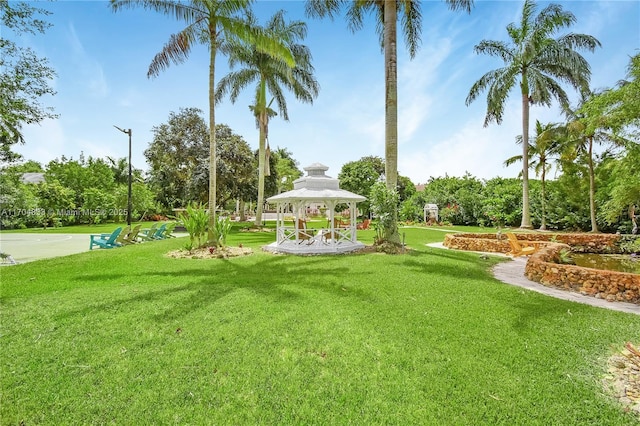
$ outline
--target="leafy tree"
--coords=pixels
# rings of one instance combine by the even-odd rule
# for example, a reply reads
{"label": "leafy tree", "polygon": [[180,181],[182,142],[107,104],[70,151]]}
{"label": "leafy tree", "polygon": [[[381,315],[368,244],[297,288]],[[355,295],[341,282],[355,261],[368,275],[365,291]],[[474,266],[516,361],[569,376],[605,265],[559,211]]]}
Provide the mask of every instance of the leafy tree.
{"label": "leafy tree", "polygon": [[497,227],[506,226],[518,226],[522,214],[521,201],[522,186],[519,179],[507,178],[502,178],[498,177],[486,181],[482,190],[482,212],[484,217],[482,222],[487,219],[490,224]]}
{"label": "leafy tree", "polygon": [[[221,205],[223,205],[231,200],[240,199],[246,199],[247,196],[255,196],[257,183],[257,177],[255,173],[257,163],[254,154],[249,145],[241,136],[234,133],[231,128],[223,124],[216,125],[216,137],[219,142],[219,153],[218,166],[219,171],[218,184],[218,191],[220,194]],[[266,189],[268,189],[270,194],[275,194],[275,181],[269,181]]]}
{"label": "leafy tree", "polygon": [[83,214],[81,221],[93,224],[101,223],[113,216],[113,212],[120,206],[115,206],[115,199],[114,194],[95,187],[88,187],[82,193],[82,209],[86,212],[90,212],[90,214]]}
{"label": "leafy tree", "polygon": [[29,226],[41,225],[41,218],[36,217],[34,213],[38,207],[38,201],[36,193],[37,185],[22,183],[21,178],[23,173],[34,172],[42,172],[42,166],[38,163],[34,161],[29,161],[23,164],[15,164],[3,167],[0,170],[0,207],[0,228],[23,228]]}
{"label": "leafy tree", "polygon": [[401,202],[399,214],[400,219],[404,221],[424,221],[424,207],[427,203],[425,200],[425,195],[423,190],[419,192],[414,192],[412,195]]}
{"label": "leafy tree", "polygon": [[629,143],[625,153],[619,158],[615,158],[604,164],[604,171],[603,175],[607,177],[607,184],[601,186],[597,192],[602,195],[601,211],[603,220],[610,227],[622,226],[621,232],[630,232],[635,217],[631,216],[639,214],[640,200],[640,164],[640,145]]}
{"label": "leafy tree", "polygon": [[398,191],[399,201],[402,202],[410,198],[416,191],[415,185],[409,178],[404,176],[398,175],[398,184],[397,189]]}
{"label": "leafy tree", "polygon": [[292,68],[295,64],[289,50],[281,43],[243,19],[241,15],[251,4],[252,0],[192,0],[188,1],[172,0],[111,0],[111,5],[114,11],[129,8],[141,7],[174,17],[186,23],[186,28],[172,35],[161,51],[154,58],[148,70],[148,77],[155,77],[172,63],[179,64],[186,60],[194,44],[201,43],[208,45],[209,51],[209,168],[208,202],[209,208],[209,230],[208,239],[214,243],[214,229],[216,224],[217,194],[217,151],[215,113],[215,62],[218,49],[221,44],[232,38],[238,38],[254,44],[261,50],[273,56],[283,58]]}
{"label": "leafy tree", "polygon": [[43,211],[44,215],[42,223],[44,227],[50,226],[60,226],[64,224],[72,223],[77,217],[65,214],[65,212],[75,209],[77,205],[75,202],[76,194],[72,189],[66,187],[57,180],[52,181],[46,181],[37,185],[38,207]]}
{"label": "leafy tree", "polygon": [[[398,182],[397,157],[397,50],[397,29],[398,13],[401,17],[402,28],[411,59],[415,56],[420,43],[420,33],[422,24],[421,3],[417,1],[405,0],[386,1],[378,0],[361,0],[357,1],[343,0],[307,0],[306,11],[309,16],[322,18],[326,16],[333,18],[340,10],[342,5],[347,5],[347,18],[350,28],[354,31],[362,28],[365,13],[375,13],[377,24],[377,30],[384,53],[385,79],[385,174],[387,187],[396,191]],[[396,244],[400,244],[400,237],[397,228],[397,215],[393,217],[388,228],[385,232],[385,239]],[[463,9],[469,12],[473,1],[469,0],[445,0],[451,9]]]}
{"label": "leafy tree", "polygon": [[438,205],[439,209],[439,213],[443,221],[459,224],[475,225],[482,214],[482,182],[468,173],[462,178],[448,176],[436,178],[430,178],[425,186],[424,193],[424,202]]}
{"label": "leafy tree", "polygon": [[208,144],[209,130],[201,115],[202,111],[196,108],[181,108],[178,113],[171,112],[167,122],[152,128],[153,140],[144,153],[146,159],[149,166],[148,177],[149,183],[159,202],[170,209],[184,207],[191,201],[206,202],[208,176],[207,172],[208,168],[207,163],[209,148]]}
{"label": "leafy tree", "polygon": [[68,159],[64,156],[59,159],[52,160],[48,163],[45,174],[45,181],[51,183],[56,181],[66,188],[72,191],[74,195],[74,206],[83,206],[84,203],[83,194],[87,189],[97,189],[101,191],[111,192],[115,187],[113,173],[110,167],[103,159],[90,157],[86,161],[82,154],[78,160]]}
{"label": "leafy tree", "polygon": [[[11,151],[11,145],[25,142],[22,132],[22,126],[28,124],[41,123],[44,119],[57,117],[52,108],[44,106],[40,103],[40,98],[46,95],[54,95],[55,91],[49,86],[49,81],[55,77],[55,71],[49,66],[47,58],[39,58],[32,49],[18,46],[15,42],[0,35],[0,161],[12,162],[21,157]],[[18,36],[25,33],[35,35],[39,33],[43,34],[50,25],[36,16],[50,14],[46,10],[34,7],[27,2],[11,3],[6,0],[1,0],[0,5],[0,16],[4,35],[6,29]]]}
{"label": "leafy tree", "polygon": [[580,167],[565,167],[562,175],[555,180],[547,182],[546,192],[547,198],[547,224],[548,228],[570,231],[583,231],[589,228],[590,225],[588,195],[588,181]]}
{"label": "leafy tree", "polygon": [[[253,44],[237,38],[230,39],[220,49],[228,55],[230,69],[238,65],[242,68],[231,72],[219,81],[215,95],[217,102],[228,94],[234,103],[241,91],[255,82],[255,104],[251,107],[259,129],[258,190],[257,201],[256,226],[262,223],[262,213],[265,196],[265,177],[267,173],[268,126],[270,118],[277,114],[269,106],[275,101],[281,116],[285,121],[289,120],[283,88],[290,90],[298,100],[311,104],[318,93],[319,86],[313,74],[314,69],[311,63],[311,55],[308,47],[298,43],[305,38],[307,29],[306,23],[299,21],[285,22],[284,11],[280,10],[266,24],[265,31],[273,37],[283,43],[290,50],[296,65],[292,70],[283,58],[275,57],[260,50]],[[258,25],[253,14],[248,14],[248,20],[251,25]],[[268,96],[274,97],[267,103]]]}
{"label": "leafy tree", "polygon": [[299,168],[299,163],[293,158],[292,153],[285,148],[278,148],[272,153],[276,163],[275,167],[277,179],[278,189],[277,193],[288,191],[293,189],[293,182],[298,178],[302,177],[303,173]]}
{"label": "leafy tree", "polygon": [[[384,162],[380,157],[374,156],[368,156],[356,161],[345,163],[338,175],[339,182],[342,189],[364,196],[368,198],[372,188],[375,183],[381,180],[384,172]],[[362,211],[364,216],[369,216],[371,211],[371,204],[369,199],[358,204],[358,208]]]}
{"label": "leafy tree", "polygon": [[[155,202],[155,194],[151,190],[147,184],[142,181],[134,181],[132,184],[132,220],[140,220],[153,214],[160,213],[163,209]],[[118,184],[114,192],[114,203],[118,213],[124,213],[118,215],[117,221],[122,222],[126,220],[126,214],[123,206],[127,206],[128,202],[128,184]]]}
{"label": "leafy tree", "polygon": [[[207,191],[209,179],[209,169],[207,161],[209,153],[209,130],[201,115],[202,111],[196,108],[186,108],[177,113],[170,113],[168,122],[153,128],[154,139],[145,152],[145,156],[149,165],[149,182],[157,196],[158,201],[168,208],[181,208],[192,202],[205,204],[207,197]],[[253,176],[255,168],[253,154],[248,144],[223,123],[216,126],[216,139],[219,143],[217,171],[219,175],[217,181],[221,205],[234,198],[245,199],[248,189],[255,190],[255,185]]]}
{"label": "leafy tree", "polygon": [[[540,230],[546,230],[546,214],[545,191],[546,175],[552,165],[549,160],[554,159],[553,155],[559,155],[562,147],[562,141],[565,135],[561,125],[557,123],[551,123],[543,124],[536,120],[536,133],[529,143],[528,153],[529,157],[529,165],[534,168],[536,175],[541,177],[541,221]],[[505,161],[505,165],[509,165],[522,160],[522,155],[518,155],[510,158]],[[522,137],[521,135],[516,138],[517,144],[522,144]]]}
{"label": "leafy tree", "polygon": [[[508,25],[506,29],[511,42],[484,40],[474,47],[475,53],[496,56],[503,60],[504,67],[487,72],[472,86],[466,100],[467,105],[474,101],[484,90],[488,90],[487,99],[487,112],[484,123],[485,128],[492,121],[501,124],[506,100],[511,89],[519,82],[522,108],[522,139],[529,142],[529,108],[530,104],[551,106],[552,98],[556,99],[563,105],[568,105],[568,97],[557,80],[571,84],[576,89],[585,90],[588,86],[590,75],[590,65],[575,49],[595,50],[601,43],[595,38],[589,35],[569,33],[553,39],[557,31],[571,26],[576,20],[575,16],[556,4],[550,4],[536,15],[536,5],[534,0],[525,0],[519,27],[514,22]],[[523,199],[521,228],[532,228],[529,201],[529,164],[528,143],[523,143],[522,168]]]}

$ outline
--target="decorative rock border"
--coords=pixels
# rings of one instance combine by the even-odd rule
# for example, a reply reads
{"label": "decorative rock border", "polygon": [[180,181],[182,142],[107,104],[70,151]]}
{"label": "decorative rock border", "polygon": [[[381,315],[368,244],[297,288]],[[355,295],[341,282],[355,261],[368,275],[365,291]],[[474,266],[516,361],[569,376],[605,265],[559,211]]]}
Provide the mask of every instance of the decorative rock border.
{"label": "decorative rock border", "polygon": [[[560,263],[560,254],[562,250],[603,254],[621,252],[618,243],[621,235],[603,234],[521,234],[516,234],[519,240],[543,242],[543,247],[529,257],[525,269],[526,277],[541,284],[574,291],[611,301],[621,301],[640,304],[640,274],[601,270]],[[460,233],[445,235],[444,246],[460,250],[507,253],[510,249],[509,242],[499,239],[496,234],[480,233]]]}

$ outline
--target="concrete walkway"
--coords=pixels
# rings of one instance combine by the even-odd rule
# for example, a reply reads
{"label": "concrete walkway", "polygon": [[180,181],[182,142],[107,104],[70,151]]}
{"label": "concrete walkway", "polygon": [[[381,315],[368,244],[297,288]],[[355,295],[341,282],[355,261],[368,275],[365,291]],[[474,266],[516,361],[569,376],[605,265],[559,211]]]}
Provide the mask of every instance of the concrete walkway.
{"label": "concrete walkway", "polygon": [[[640,305],[623,302],[610,302],[590,296],[583,295],[579,293],[563,290],[553,287],[548,287],[536,282],[529,280],[524,274],[527,259],[524,257],[519,257],[507,262],[503,262],[494,266],[493,273],[495,278],[505,283],[541,293],[556,298],[613,310],[640,315]],[[432,243],[427,246],[444,249],[449,249],[441,243]],[[490,255],[508,257],[499,253],[482,253],[482,255]]]}

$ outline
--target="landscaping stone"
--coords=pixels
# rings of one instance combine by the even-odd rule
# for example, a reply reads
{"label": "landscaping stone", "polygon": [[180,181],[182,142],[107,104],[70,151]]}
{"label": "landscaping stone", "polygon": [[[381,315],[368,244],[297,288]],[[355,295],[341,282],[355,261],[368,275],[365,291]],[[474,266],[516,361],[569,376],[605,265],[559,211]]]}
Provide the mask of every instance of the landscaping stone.
{"label": "landscaping stone", "polygon": [[[560,263],[560,254],[563,250],[604,254],[621,252],[619,244],[622,236],[609,234],[546,234],[528,233],[526,234],[517,234],[518,239],[537,242],[541,248],[529,257],[525,269],[526,277],[541,284],[574,291],[609,301],[621,301],[640,304],[640,274],[601,270]],[[444,245],[452,249],[507,253],[510,249],[508,241],[499,239],[499,235],[486,233],[459,233],[446,235]]]}

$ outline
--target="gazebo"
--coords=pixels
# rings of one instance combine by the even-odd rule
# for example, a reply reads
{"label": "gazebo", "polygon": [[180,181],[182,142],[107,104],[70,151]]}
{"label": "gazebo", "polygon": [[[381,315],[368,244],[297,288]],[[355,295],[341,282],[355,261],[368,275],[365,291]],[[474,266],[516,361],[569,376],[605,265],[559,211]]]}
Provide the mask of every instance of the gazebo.
{"label": "gazebo", "polygon": [[[338,180],[326,175],[328,167],[319,163],[314,163],[304,169],[308,174],[294,181],[294,189],[267,199],[268,203],[275,203],[277,212],[276,241],[263,248],[268,251],[301,254],[342,253],[362,249],[365,245],[356,240],[356,216],[357,212],[356,203],[364,201],[365,197],[340,189]],[[324,204],[328,212],[327,226],[321,230],[306,229],[306,218],[307,208],[314,203]],[[335,208],[340,204],[347,204],[350,216],[348,223],[342,223],[335,216]]]}

